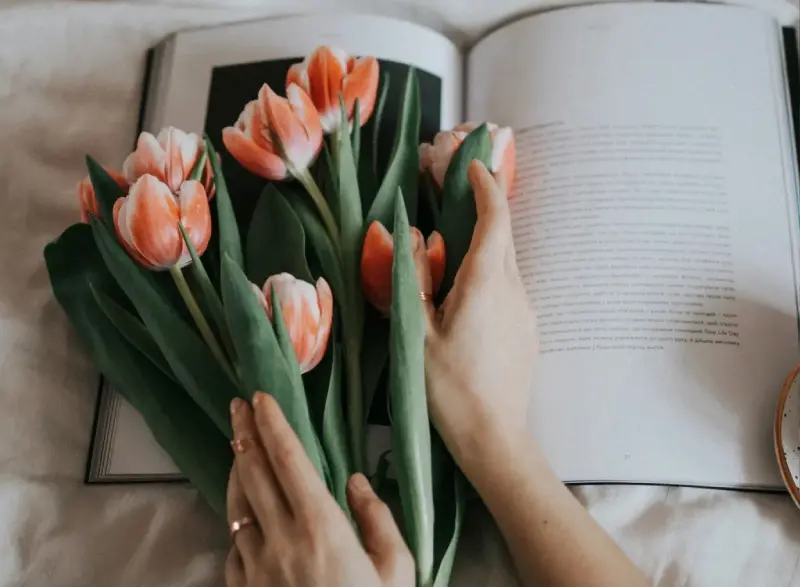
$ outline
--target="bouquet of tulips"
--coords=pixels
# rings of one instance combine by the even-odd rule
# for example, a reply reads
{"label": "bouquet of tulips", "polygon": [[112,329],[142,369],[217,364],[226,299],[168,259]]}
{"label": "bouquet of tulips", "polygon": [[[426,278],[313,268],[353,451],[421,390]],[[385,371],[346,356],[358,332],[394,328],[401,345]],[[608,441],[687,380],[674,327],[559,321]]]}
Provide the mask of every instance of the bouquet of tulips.
{"label": "bouquet of tulips", "polygon": [[[465,169],[474,158],[513,179],[514,141],[510,129],[470,123],[438,134],[432,144],[419,145],[420,101],[416,72],[408,70],[388,164],[379,166],[378,137],[389,83],[375,58],[349,58],[341,51],[323,46],[287,72],[285,98],[265,85],[221,137],[227,153],[218,154],[209,139],[169,127],[154,136],[144,131],[118,174],[87,156],[88,176],[78,187],[83,221],[67,228],[44,252],[53,290],[102,374],[140,411],[157,440],[216,512],[225,512],[225,492],[232,461],[228,407],[234,397],[249,399],[259,389],[275,397],[337,503],[347,512],[346,481],[356,471],[371,473],[374,484],[398,490],[405,535],[417,562],[419,585],[447,585],[464,512],[465,483],[429,422],[425,393],[423,304],[440,302],[446,295],[471,239],[477,212]],[[375,471],[368,471],[365,443],[368,413],[376,401],[386,402],[392,433],[391,454],[382,456]],[[265,179],[262,193],[229,193],[222,169],[223,160]],[[421,206],[426,206],[428,238],[416,227]],[[390,463],[397,483],[386,483]],[[370,137],[361,128],[372,117]]]}

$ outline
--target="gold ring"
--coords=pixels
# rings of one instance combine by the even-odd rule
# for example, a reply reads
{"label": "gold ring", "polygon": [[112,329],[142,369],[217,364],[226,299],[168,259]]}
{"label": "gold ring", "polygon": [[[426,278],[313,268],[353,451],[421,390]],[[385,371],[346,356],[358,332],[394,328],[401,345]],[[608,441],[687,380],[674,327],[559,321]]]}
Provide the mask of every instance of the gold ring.
{"label": "gold ring", "polygon": [[232,448],[234,452],[240,454],[245,452],[253,446],[254,442],[251,436],[242,436],[241,438],[237,438],[230,442]]}
{"label": "gold ring", "polygon": [[245,516],[241,518],[232,522],[229,527],[231,539],[235,538],[236,533],[245,527],[253,524],[254,520],[249,516]]}

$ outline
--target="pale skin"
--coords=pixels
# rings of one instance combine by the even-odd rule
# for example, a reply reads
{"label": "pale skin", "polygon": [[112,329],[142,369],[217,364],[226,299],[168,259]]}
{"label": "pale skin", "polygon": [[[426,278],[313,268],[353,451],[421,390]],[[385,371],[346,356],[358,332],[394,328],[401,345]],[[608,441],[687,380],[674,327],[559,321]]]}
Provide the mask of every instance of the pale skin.
{"label": "pale skin", "polygon": [[[430,414],[447,447],[494,517],[512,555],[522,585],[606,587],[639,587],[650,583],[562,484],[530,436],[526,420],[536,346],[535,318],[527,303],[515,259],[505,189],[481,164],[473,161],[468,175],[475,192],[478,220],[471,245],[444,305],[437,311],[427,308],[426,377]],[[361,535],[361,541],[315,471],[276,402],[267,394],[257,394],[252,407],[240,400],[231,405],[236,457],[229,486],[228,501],[229,523],[249,515],[255,522],[238,531],[226,565],[227,587],[414,587],[414,561],[386,505],[375,495],[363,474],[353,475],[348,486],[348,501]],[[424,267],[418,268],[424,288]]]}

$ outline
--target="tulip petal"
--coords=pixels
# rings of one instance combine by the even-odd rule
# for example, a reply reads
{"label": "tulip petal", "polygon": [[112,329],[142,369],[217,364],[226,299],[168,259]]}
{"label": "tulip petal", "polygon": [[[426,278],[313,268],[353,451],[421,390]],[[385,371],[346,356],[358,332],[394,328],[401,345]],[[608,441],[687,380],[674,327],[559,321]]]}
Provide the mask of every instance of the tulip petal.
{"label": "tulip petal", "polygon": [[263,292],[262,289],[255,284],[251,282],[250,286],[259,303],[265,311],[271,318],[271,309]]}
{"label": "tulip petal", "polygon": [[391,235],[385,227],[378,221],[373,221],[370,225],[365,236],[361,261],[361,282],[364,295],[371,304],[384,313],[388,312],[391,305],[391,281],[394,243]]}
{"label": "tulip petal", "polygon": [[309,82],[306,64],[305,62],[292,64],[288,71],[285,86],[288,88],[291,84],[295,84],[299,86],[307,92],[309,92]]}
{"label": "tulip petal", "polygon": [[315,109],[311,100],[307,93],[297,86],[290,86],[287,89],[287,99],[305,129],[308,142],[309,149],[314,152],[313,158],[320,149],[323,138],[323,132],[319,116]]}
{"label": "tulip petal", "polygon": [[440,233],[434,231],[429,236],[427,242],[427,254],[432,282],[433,293],[437,293],[441,285],[444,275],[446,254],[444,241]]}
{"label": "tulip petal", "polygon": [[141,177],[146,174],[152,175],[160,180],[165,181],[164,169],[166,161],[166,155],[158,140],[150,132],[142,132],[138,137],[136,150],[129,155],[124,162],[123,167],[123,171],[128,183],[132,185]]}
{"label": "tulip petal", "polygon": [[274,287],[281,304],[281,309],[286,326],[301,372],[309,370],[308,366],[314,357],[315,346],[320,319],[320,306],[314,286],[287,273],[283,273],[271,276],[266,281],[263,288],[263,294],[266,300],[268,316],[272,319],[272,288]]}
{"label": "tulip petal", "polygon": [[340,124],[339,101],[338,95],[342,88],[346,65],[340,59],[341,55],[337,56],[331,48],[323,46],[316,49],[309,59],[307,71],[310,98],[320,116],[322,127],[326,133],[336,130]]}
{"label": "tulip petal", "polygon": [[[207,194],[201,182],[194,180],[188,180],[181,185],[178,200],[180,212],[180,219],[188,236],[198,255],[201,256],[207,248],[211,234],[211,217]],[[181,266],[187,265],[191,260],[187,245],[183,242],[181,257],[177,263]]]}
{"label": "tulip petal", "polygon": [[100,217],[100,212],[99,205],[90,179],[87,177],[78,182],[77,189],[80,211],[81,221],[85,223],[89,223],[89,215]]}
{"label": "tulip petal", "polygon": [[157,139],[165,154],[164,175],[167,184],[173,192],[177,192],[181,184],[190,174],[202,150],[202,146],[198,135],[194,133],[187,133],[174,127],[166,127],[160,131]]}
{"label": "tulip petal", "polygon": [[333,295],[329,285],[325,279],[321,277],[316,281],[316,289],[319,306],[319,320],[317,328],[317,334],[312,355],[305,366],[301,366],[301,372],[306,372],[311,370],[318,365],[324,356],[326,351],[332,324],[333,310]]}
{"label": "tulip petal", "polygon": [[259,93],[259,100],[266,114],[269,125],[282,144],[287,162],[296,170],[301,171],[306,169],[314,159],[321,147],[322,139],[322,131],[319,125],[319,118],[307,94],[298,85],[290,85],[287,91],[287,99],[279,98],[266,83]]}
{"label": "tulip petal", "polygon": [[275,154],[260,147],[252,140],[247,137],[238,127],[225,127],[222,133],[223,142],[226,148],[237,161],[250,172],[264,178],[274,180],[281,180],[287,177],[288,171],[284,162]]}
{"label": "tulip petal", "polygon": [[128,254],[143,267],[151,269],[154,268],[151,264],[140,255],[131,244],[131,236],[128,229],[127,216],[127,198],[119,198],[115,203],[113,211],[113,215],[115,230],[119,241]]}
{"label": "tulip petal", "polygon": [[141,177],[131,189],[124,209],[126,213],[124,218],[120,215],[120,223],[124,223],[123,234],[130,235],[130,244],[151,266],[158,268],[167,268],[175,264],[180,258],[184,242],[178,228],[178,205],[168,186],[150,174]]}
{"label": "tulip petal", "polygon": [[354,106],[357,98],[359,102],[359,119],[362,126],[366,123],[373,113],[376,101],[379,79],[379,63],[374,57],[366,57],[357,60],[351,73],[345,78],[342,91],[344,101],[348,114],[348,118],[352,119]]}

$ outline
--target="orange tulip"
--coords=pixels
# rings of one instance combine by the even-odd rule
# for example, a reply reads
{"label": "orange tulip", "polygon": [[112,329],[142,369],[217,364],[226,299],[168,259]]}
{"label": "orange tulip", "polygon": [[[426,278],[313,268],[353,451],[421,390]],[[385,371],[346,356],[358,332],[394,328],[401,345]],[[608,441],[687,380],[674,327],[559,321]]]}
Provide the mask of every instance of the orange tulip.
{"label": "orange tulip", "polygon": [[[230,153],[241,165],[256,175],[272,180],[286,179],[290,174],[296,176],[304,172],[313,162],[321,149],[323,136],[318,115],[309,97],[299,86],[292,84],[287,88],[287,98],[280,97],[265,83],[258,94],[258,99],[247,104],[234,126],[223,129],[223,142]],[[272,141],[272,132],[280,139],[283,150],[282,155]]]}
{"label": "orange tulip", "polygon": [[[432,144],[424,143],[420,146],[420,166],[423,170],[429,170],[437,185],[443,187],[445,176],[452,157],[467,135],[479,125],[473,122],[467,122],[457,126],[451,131],[444,131],[437,133]],[[502,174],[506,186],[508,197],[512,194],[512,189],[515,178],[516,152],[513,132],[510,127],[499,127],[492,123],[488,123],[492,149],[490,170],[496,177]]]}
{"label": "orange tulip", "polygon": [[[149,174],[166,184],[173,194],[177,194],[191,173],[204,150],[203,140],[196,133],[188,133],[173,127],[164,127],[156,137],[145,131],[139,135],[136,150],[127,157],[123,165],[123,170],[129,184],[133,185],[142,175]],[[210,161],[207,160],[202,179],[207,197],[213,196],[213,179],[211,171]]]}
{"label": "orange tulip", "polygon": [[379,79],[379,65],[377,59],[373,57],[354,58],[348,56],[343,50],[325,46],[320,46],[302,62],[291,66],[287,75],[286,85],[296,84],[305,89],[319,114],[323,130],[327,134],[337,131],[341,123],[341,116],[339,96],[343,99],[349,122],[353,121],[355,100],[358,99],[360,124],[363,125],[371,116],[375,105]]}
{"label": "orange tulip", "polygon": [[[99,218],[101,214],[94,189],[89,177],[88,176],[78,181],[77,188],[81,218],[81,222],[88,223],[90,215]],[[116,171],[104,167],[105,170],[114,181],[121,187],[127,191],[128,185],[125,176]]]}
{"label": "orange tulip", "polygon": [[192,261],[180,231],[179,222],[183,224],[189,238],[199,256],[205,252],[211,235],[211,215],[205,188],[199,181],[191,180],[181,182],[177,198],[168,186],[154,175],[144,173],[132,187],[128,195],[117,200],[114,207],[114,223],[119,240],[131,256],[144,267],[157,270],[168,269],[173,266],[183,267]]}
{"label": "orange tulip", "polygon": [[[387,315],[391,306],[392,294],[393,237],[379,221],[372,221],[366,234],[362,251],[361,266],[361,283],[363,292],[367,300],[380,311]],[[421,289],[426,287],[423,282],[430,281],[431,291],[420,292],[437,294],[443,278],[445,266],[445,246],[444,241],[438,232],[432,232],[426,243],[420,231],[412,227],[412,243],[415,253],[424,252],[423,255],[414,254]],[[427,267],[420,267],[420,257],[427,261]]]}
{"label": "orange tulip", "polygon": [[268,277],[262,289],[254,284],[250,284],[271,321],[272,319],[272,289],[274,285],[286,326],[301,372],[306,373],[319,364],[325,353],[332,324],[333,310],[333,298],[331,290],[324,278],[319,278],[316,283],[316,287],[287,273],[282,273]]}

